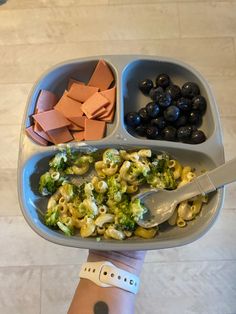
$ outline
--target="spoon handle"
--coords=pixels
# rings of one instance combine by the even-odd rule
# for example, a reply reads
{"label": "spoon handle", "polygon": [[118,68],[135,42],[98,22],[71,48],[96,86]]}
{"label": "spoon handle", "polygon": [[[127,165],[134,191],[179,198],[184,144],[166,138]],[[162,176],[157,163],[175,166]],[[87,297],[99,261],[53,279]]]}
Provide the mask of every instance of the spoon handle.
{"label": "spoon handle", "polygon": [[[236,158],[233,159],[218,167],[214,169],[203,175],[203,176],[207,175],[210,180],[215,187],[215,189],[216,189],[225,185],[233,182],[236,181]],[[206,193],[211,192],[207,190],[208,188],[206,187],[206,190],[203,191]]]}
{"label": "spoon handle", "polygon": [[183,201],[189,198],[191,198],[200,194],[206,194],[211,192],[215,190],[220,187],[230,183],[236,180],[236,158],[233,159],[218,167],[202,175],[197,177],[191,182],[179,188],[174,192],[178,194],[178,202]]}

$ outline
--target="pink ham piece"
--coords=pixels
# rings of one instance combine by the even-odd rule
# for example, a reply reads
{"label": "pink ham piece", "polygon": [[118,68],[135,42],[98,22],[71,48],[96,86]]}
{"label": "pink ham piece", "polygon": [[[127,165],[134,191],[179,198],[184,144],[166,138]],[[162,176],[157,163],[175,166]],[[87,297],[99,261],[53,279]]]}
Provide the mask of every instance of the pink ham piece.
{"label": "pink ham piece", "polygon": [[47,132],[47,133],[50,138],[52,143],[57,144],[65,143],[70,141],[74,139],[73,138],[67,127],[61,127],[63,128],[54,129]]}
{"label": "pink ham piece", "polygon": [[68,127],[69,130],[72,131],[81,131],[85,129],[81,127],[71,122],[71,123]]}
{"label": "pink ham piece", "polygon": [[77,125],[77,126],[82,128],[84,129],[85,124],[85,120],[88,119],[84,116],[80,117],[70,117],[70,118],[69,120],[73,123]]}
{"label": "pink ham piece", "polygon": [[110,123],[113,119],[115,110],[115,103],[116,89],[115,87],[108,90],[100,92],[102,95],[108,99],[110,103],[109,104],[106,108],[106,112],[102,115],[98,117],[100,118],[98,119],[109,122],[104,118],[108,118],[108,119]]}
{"label": "pink ham piece", "polygon": [[83,141],[85,136],[84,131],[80,131],[82,132],[75,132],[74,131],[73,136],[76,141]]}
{"label": "pink ham piece", "polygon": [[106,113],[106,109],[104,107],[102,108],[97,111],[92,115],[88,114],[87,117],[90,119],[96,119],[94,118],[99,119],[100,119],[100,116]]}
{"label": "pink ham piece", "polygon": [[103,116],[99,117],[100,120],[110,123],[113,121],[115,112],[115,109],[114,109],[109,113],[111,114],[104,116],[106,117]]}
{"label": "pink ham piece", "polygon": [[65,118],[59,111],[55,110],[49,110],[51,111],[47,111],[33,115],[34,120],[40,125],[45,132],[55,129],[61,128],[66,126],[70,125],[70,121]]}
{"label": "pink ham piece", "polygon": [[47,146],[48,142],[34,132],[33,127],[34,126],[29,126],[31,127],[26,128],[26,132],[29,137],[35,142],[38,144],[45,146]]}
{"label": "pink ham piece", "polygon": [[[97,112],[101,109],[109,104],[109,100],[97,92],[97,93],[94,94],[82,104],[81,109],[90,120],[95,114]],[[105,112],[104,109],[103,111]]]}
{"label": "pink ham piece", "polygon": [[72,78],[70,78],[68,84],[67,89],[69,90],[72,84],[75,83],[81,85],[85,85],[85,83]]}
{"label": "pink ham piece", "polygon": [[38,113],[40,113],[46,111],[51,110],[57,102],[57,96],[53,93],[49,91],[45,90],[41,90],[40,92],[37,100],[35,112]]}
{"label": "pink ham piece", "polygon": [[47,134],[47,133],[43,131],[43,130],[38,123],[36,124],[35,124],[33,129],[35,130],[33,131],[44,139],[49,142],[51,142],[51,140]]}
{"label": "pink ham piece", "polygon": [[83,84],[72,83],[71,87],[69,90],[67,95],[71,98],[80,102],[84,102],[95,93],[98,92],[99,88],[95,87],[82,85]]}
{"label": "pink ham piece", "polygon": [[106,127],[106,123],[103,121],[99,121],[90,119],[86,119],[85,122],[85,127],[84,136],[85,140],[99,140],[104,137]]}
{"label": "pink ham piece", "polygon": [[89,86],[94,86],[98,87],[101,91],[108,89],[113,81],[114,81],[114,77],[112,72],[107,64],[104,60],[99,60],[97,65],[88,83]]}
{"label": "pink ham piece", "polygon": [[68,92],[65,92],[59,101],[54,108],[56,110],[60,112],[67,118],[75,116],[82,116],[83,114],[82,110],[81,109],[81,103],[67,96]]}

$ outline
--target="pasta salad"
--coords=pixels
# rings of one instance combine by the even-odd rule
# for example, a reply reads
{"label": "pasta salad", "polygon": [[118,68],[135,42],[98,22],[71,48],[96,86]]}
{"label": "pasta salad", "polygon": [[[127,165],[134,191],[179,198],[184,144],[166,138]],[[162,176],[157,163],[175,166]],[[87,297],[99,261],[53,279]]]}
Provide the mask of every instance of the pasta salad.
{"label": "pasta salad", "polygon": [[[183,166],[177,160],[171,158],[167,153],[155,154],[149,149],[143,149],[132,151],[111,148],[93,153],[84,154],[77,151],[72,151],[68,148],[59,152],[50,160],[48,171],[41,175],[39,182],[39,192],[44,196],[50,196],[47,206],[47,210],[44,217],[46,225],[52,228],[59,229],[67,236],[78,234],[82,237],[96,237],[98,241],[102,238],[121,240],[134,236],[145,238],[154,238],[158,231],[158,227],[146,229],[137,225],[138,220],[148,211],[138,198],[132,198],[140,187],[146,187],[172,190],[193,180],[196,175],[194,170],[189,166]],[[203,203],[207,201],[206,196],[200,196],[180,203],[168,223],[180,227],[186,226],[187,222],[193,219],[200,213]],[[84,181],[84,174],[88,179]]]}

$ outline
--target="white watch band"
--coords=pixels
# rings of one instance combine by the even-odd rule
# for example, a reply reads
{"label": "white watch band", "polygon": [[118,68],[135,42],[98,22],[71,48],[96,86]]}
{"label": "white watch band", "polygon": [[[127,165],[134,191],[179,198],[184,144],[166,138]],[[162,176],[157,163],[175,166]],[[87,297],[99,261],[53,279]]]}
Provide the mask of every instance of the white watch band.
{"label": "white watch band", "polygon": [[111,263],[106,261],[102,261],[100,262],[87,262],[83,264],[79,275],[81,279],[82,278],[88,279],[92,281],[99,286],[104,287],[110,287],[114,286],[133,293],[137,294],[139,286],[139,278],[135,275],[131,273],[121,269],[117,267]]}

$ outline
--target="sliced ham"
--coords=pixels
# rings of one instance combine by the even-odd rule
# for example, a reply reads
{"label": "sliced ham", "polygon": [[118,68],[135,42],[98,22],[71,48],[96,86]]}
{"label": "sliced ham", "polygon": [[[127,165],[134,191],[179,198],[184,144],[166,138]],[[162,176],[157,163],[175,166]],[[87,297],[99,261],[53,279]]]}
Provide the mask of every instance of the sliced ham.
{"label": "sliced ham", "polygon": [[88,120],[85,120],[85,129],[84,134],[85,140],[99,140],[104,137],[106,127],[106,123],[103,121],[99,121],[90,119],[86,119]]}
{"label": "sliced ham", "polygon": [[89,86],[93,86],[97,87],[102,91],[108,89],[113,81],[114,81],[114,77],[112,71],[104,60],[99,60],[99,61],[88,83]]}
{"label": "sliced ham", "polygon": [[56,129],[64,127],[70,125],[70,121],[65,118],[59,111],[52,109],[54,110],[47,111],[33,115],[34,120],[40,125],[45,132]]}
{"label": "sliced ham", "polygon": [[26,128],[26,132],[29,137],[35,142],[41,145],[46,146],[48,145],[48,142],[41,137],[37,134],[34,132],[33,127],[34,126],[29,126],[31,127]]}
{"label": "sliced ham", "polygon": [[72,84],[68,92],[68,96],[71,98],[80,102],[84,102],[95,93],[98,92],[99,88],[90,86],[87,86],[75,83],[72,83]]}

